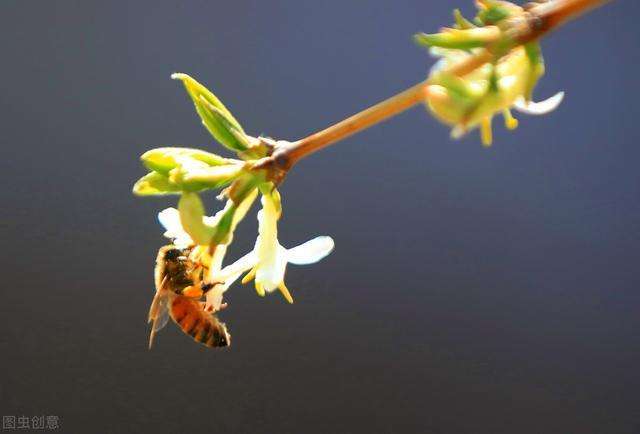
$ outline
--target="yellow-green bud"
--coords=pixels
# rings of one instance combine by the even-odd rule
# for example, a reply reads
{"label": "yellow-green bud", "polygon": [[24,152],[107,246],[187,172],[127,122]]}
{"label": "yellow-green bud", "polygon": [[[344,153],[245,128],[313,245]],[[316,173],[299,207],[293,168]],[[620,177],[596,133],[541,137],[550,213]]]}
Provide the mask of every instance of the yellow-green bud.
{"label": "yellow-green bud", "polygon": [[149,196],[175,194],[180,193],[182,190],[181,186],[175,184],[170,181],[167,176],[157,172],[151,172],[138,180],[133,187],[133,194],[140,196]]}
{"label": "yellow-green bud", "polygon": [[174,79],[182,81],[195,106],[197,112],[201,118],[203,124],[216,140],[226,147],[235,151],[240,152],[246,151],[249,147],[249,141],[241,126],[231,113],[217,97],[204,86],[188,75],[181,73],[176,73],[171,76]]}
{"label": "yellow-green bud", "polygon": [[189,167],[188,165],[179,166],[170,171],[169,180],[174,183],[181,186],[184,190],[193,191],[198,191],[206,189],[215,189],[223,187],[241,175],[244,165],[242,164],[231,164],[211,167],[209,166],[202,167],[194,166]]}
{"label": "yellow-green bud", "polygon": [[173,147],[165,147],[153,149],[144,153],[141,157],[143,164],[148,168],[153,171],[159,172],[168,175],[171,170],[179,166],[181,159],[188,158],[202,162],[209,166],[215,166],[231,164],[238,160],[224,158],[215,154],[196,149]]}
{"label": "yellow-green bud", "polygon": [[430,34],[420,33],[415,35],[414,39],[418,44],[430,47],[437,47],[464,50],[486,46],[497,41],[501,35],[501,30],[497,27],[491,25],[486,27],[480,27],[464,29],[445,28],[442,32],[435,34]]}

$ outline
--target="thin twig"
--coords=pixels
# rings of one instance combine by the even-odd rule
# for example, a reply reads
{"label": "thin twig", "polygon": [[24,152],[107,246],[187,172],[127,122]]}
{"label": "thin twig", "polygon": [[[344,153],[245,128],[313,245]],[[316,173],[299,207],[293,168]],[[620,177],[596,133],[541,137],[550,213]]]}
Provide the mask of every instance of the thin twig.
{"label": "thin twig", "polygon": [[[305,157],[343,139],[392,117],[424,101],[427,95],[429,81],[425,80],[398,94],[329,127],[283,147],[277,148],[272,156],[260,163],[256,168],[268,168],[279,174],[274,180],[278,182],[282,180],[290,168],[300,160]],[[513,45],[507,46],[501,45],[484,49],[449,68],[445,73],[460,76],[468,74],[489,61],[504,54],[505,49],[536,40],[565,23],[583,14],[613,0],[552,0],[530,8],[524,16],[510,28],[509,39]]]}

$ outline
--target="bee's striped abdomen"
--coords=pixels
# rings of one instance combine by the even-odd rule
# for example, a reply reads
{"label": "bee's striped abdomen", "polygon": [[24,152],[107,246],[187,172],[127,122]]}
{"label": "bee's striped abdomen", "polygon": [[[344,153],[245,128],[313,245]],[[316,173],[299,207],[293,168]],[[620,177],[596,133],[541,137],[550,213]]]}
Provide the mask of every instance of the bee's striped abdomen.
{"label": "bee's striped abdomen", "polygon": [[184,333],[193,337],[193,339],[209,347],[224,347],[230,345],[230,337],[224,324],[219,322],[217,318],[211,313],[205,312],[197,301],[184,296],[179,295],[174,298],[171,307],[171,316],[176,323],[180,326]]}

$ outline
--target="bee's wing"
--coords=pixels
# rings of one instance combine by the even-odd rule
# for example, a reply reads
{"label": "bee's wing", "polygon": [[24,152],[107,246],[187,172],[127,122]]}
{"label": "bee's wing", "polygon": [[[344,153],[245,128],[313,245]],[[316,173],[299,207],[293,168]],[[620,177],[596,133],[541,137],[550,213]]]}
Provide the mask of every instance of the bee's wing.
{"label": "bee's wing", "polygon": [[166,325],[170,316],[169,313],[169,303],[173,292],[161,289],[165,285],[161,285],[161,288],[157,291],[150,308],[148,318],[148,322],[153,322],[149,340],[149,349],[152,347],[155,334]]}
{"label": "bee's wing", "polygon": [[149,350],[152,347],[155,334],[166,325],[170,316],[168,307],[169,301],[168,292],[164,294],[158,292],[152,304],[149,315],[149,322],[153,322],[149,340]]}

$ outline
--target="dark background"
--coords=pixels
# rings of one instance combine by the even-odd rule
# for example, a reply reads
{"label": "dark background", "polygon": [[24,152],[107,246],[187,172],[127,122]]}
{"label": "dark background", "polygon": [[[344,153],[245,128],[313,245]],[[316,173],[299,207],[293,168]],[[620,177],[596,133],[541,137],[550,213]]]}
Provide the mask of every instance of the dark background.
{"label": "dark background", "polygon": [[[507,133],[497,121],[495,147],[483,150],[476,135],[455,143],[448,138],[448,130],[417,108],[310,158],[293,171],[282,188],[285,211],[280,240],[289,247],[321,233],[333,235],[337,250],[319,265],[290,268],[286,279],[297,303],[289,307],[278,294],[261,300],[251,287],[236,286],[228,293],[231,306],[223,315],[235,339],[229,351],[211,351],[195,344],[172,325],[162,332],[153,351],[146,350],[148,331],[145,318],[152,295],[152,268],[157,248],[165,242],[155,214],[176,198],[135,198],[129,189],[144,172],[137,157],[151,147],[173,144],[221,150],[202,128],[181,86],[168,78],[173,71],[188,72],[208,85],[228,104],[250,133],[295,140],[421,80],[432,61],[410,41],[414,31],[432,31],[449,22],[455,4],[471,15],[471,2],[427,1],[132,1],[3,1],[0,5],[0,68],[2,299],[0,303],[1,415],[59,415],[63,433],[320,432],[539,433],[640,433],[640,266],[640,207],[638,75],[639,2],[620,0],[573,23],[544,42],[549,72],[536,93],[540,99],[566,89],[568,98],[556,112],[543,118],[523,118],[516,133]],[[255,210],[240,228],[231,258],[251,248],[256,232]]]}

